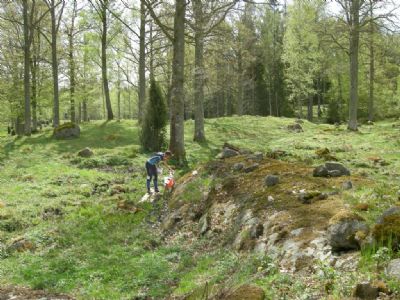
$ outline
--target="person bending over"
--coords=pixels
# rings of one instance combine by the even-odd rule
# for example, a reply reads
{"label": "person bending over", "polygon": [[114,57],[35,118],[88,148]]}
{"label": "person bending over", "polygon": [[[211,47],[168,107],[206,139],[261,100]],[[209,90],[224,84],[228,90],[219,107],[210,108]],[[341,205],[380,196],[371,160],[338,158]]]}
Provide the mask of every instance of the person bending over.
{"label": "person bending over", "polygon": [[157,170],[160,163],[164,164],[169,170],[170,168],[167,163],[169,159],[172,155],[172,154],[169,150],[165,152],[159,152],[147,160],[145,165],[147,173],[147,179],[146,183],[147,191],[148,194],[151,194],[150,188],[152,178],[153,179],[154,185],[154,189],[155,193],[159,193],[158,184],[158,170]]}

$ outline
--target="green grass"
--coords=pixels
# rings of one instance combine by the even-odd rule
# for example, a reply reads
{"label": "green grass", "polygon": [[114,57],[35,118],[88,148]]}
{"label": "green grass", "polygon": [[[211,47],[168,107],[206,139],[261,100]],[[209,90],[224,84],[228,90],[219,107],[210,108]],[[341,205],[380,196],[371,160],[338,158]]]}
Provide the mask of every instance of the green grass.
{"label": "green grass", "polygon": [[[250,280],[264,288],[271,299],[278,295],[295,295],[304,289],[300,281],[271,269],[267,273],[264,261],[254,257],[239,257],[232,252],[223,250],[212,253],[201,253],[201,240],[197,248],[187,248],[184,243],[166,246],[156,232],[146,225],[151,218],[152,205],[143,205],[141,212],[134,214],[116,209],[119,200],[128,200],[136,203],[144,193],[144,163],[149,154],[140,152],[137,123],[133,121],[109,122],[94,122],[82,126],[81,138],[65,141],[53,139],[51,129],[29,137],[15,138],[0,134],[0,284],[15,284],[68,293],[80,299],[131,299],[136,296],[145,295],[159,299],[172,295],[186,295],[196,290],[202,291],[206,282],[217,289],[219,284],[233,286]],[[344,193],[344,200],[352,206],[363,201],[371,205],[371,211],[361,213],[372,224],[378,215],[397,201],[397,182],[400,177],[399,148],[400,130],[391,127],[391,121],[361,127],[359,132],[348,132],[345,128],[304,122],[304,133],[290,133],[285,126],[294,123],[292,119],[250,116],[206,120],[207,143],[192,143],[194,121],[187,121],[185,125],[185,141],[189,170],[216,157],[224,142],[264,153],[279,149],[287,152],[286,160],[301,161],[315,165],[323,162],[315,154],[316,149],[326,147],[356,174],[366,172],[372,181],[370,186],[358,186]],[[16,237],[25,237],[36,245],[35,252],[9,253],[4,250]],[[199,186],[212,184],[199,178],[188,195],[182,195],[182,201],[199,198],[202,192]],[[77,158],[76,152],[88,146],[95,152],[95,157],[88,159]],[[118,196],[111,193],[113,185],[121,185],[129,189],[128,193]],[[387,166],[376,166],[369,160],[370,156],[379,156],[387,162]],[[371,272],[371,262],[367,259],[371,254],[365,254],[365,272]],[[46,216],[45,211],[58,208],[63,214]]]}

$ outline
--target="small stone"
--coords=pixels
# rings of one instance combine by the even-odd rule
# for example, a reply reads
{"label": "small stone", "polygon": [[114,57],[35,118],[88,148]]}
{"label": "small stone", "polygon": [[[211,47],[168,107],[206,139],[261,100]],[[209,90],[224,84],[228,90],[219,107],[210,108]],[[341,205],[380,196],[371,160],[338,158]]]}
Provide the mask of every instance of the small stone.
{"label": "small stone", "polygon": [[390,261],[386,269],[386,272],[385,272],[388,277],[395,278],[399,280],[400,280],[400,259],[395,259]]}
{"label": "small stone", "polygon": [[301,190],[299,193],[298,198],[303,204],[311,204],[312,200],[323,200],[327,198],[329,196],[325,193],[322,193],[318,191],[314,191],[306,192],[305,190]]}
{"label": "small stone", "polygon": [[224,148],[221,153],[217,156],[217,158],[222,159],[233,157],[239,155],[239,152],[229,148]]}
{"label": "small stone", "polygon": [[313,176],[316,177],[337,177],[346,175],[348,176],[350,175],[350,171],[341,164],[336,162],[326,162],[325,165],[321,165],[317,167],[313,170]]}
{"label": "small stone", "polygon": [[338,171],[342,174],[340,175],[345,175],[349,176],[350,175],[350,171],[340,163],[336,162],[327,162],[326,161],[325,166],[328,170],[329,171]]}
{"label": "small stone", "polygon": [[251,160],[259,162],[262,161],[264,156],[262,152],[257,152],[252,155],[248,157],[250,158],[248,159],[252,159]]}
{"label": "small stone", "polygon": [[257,239],[258,238],[262,235],[264,231],[264,227],[263,225],[259,223],[260,224],[253,225],[250,230],[250,234],[251,238]]}
{"label": "small stone", "polygon": [[353,293],[353,296],[362,299],[371,300],[376,299],[379,295],[379,290],[378,288],[373,286],[368,282],[358,283]]}
{"label": "small stone", "polygon": [[315,198],[318,200],[326,200],[328,198],[328,194],[326,193],[322,193]]}
{"label": "small stone", "polygon": [[342,188],[344,190],[349,190],[353,188],[353,185],[351,181],[345,181],[344,183],[343,181]]}
{"label": "small stone", "polygon": [[297,133],[302,132],[303,132],[303,128],[302,127],[299,123],[295,123],[295,124],[288,125],[287,128],[289,130]]}
{"label": "small stone", "polygon": [[86,158],[90,157],[94,155],[94,152],[89,148],[85,148],[83,149],[78,152],[78,156]]}
{"label": "small stone", "polygon": [[200,235],[204,235],[210,228],[210,218],[208,213],[206,213],[200,218],[199,223],[199,231]]}
{"label": "small stone", "polygon": [[234,172],[235,171],[239,171],[243,169],[244,168],[244,164],[242,163],[235,163],[232,168]]}
{"label": "small stone", "polygon": [[8,248],[8,251],[11,252],[15,251],[19,252],[32,251],[36,250],[34,244],[30,241],[23,237],[20,237],[13,240]]}
{"label": "small stone", "polygon": [[275,175],[267,175],[265,179],[264,180],[264,185],[268,187],[274,186],[278,184],[279,182],[279,177]]}
{"label": "small stone", "polygon": [[274,199],[270,194],[267,198],[267,199],[269,202],[273,202],[274,200]]}
{"label": "small stone", "polygon": [[244,167],[244,172],[247,173],[249,173],[255,170],[260,166],[258,165],[260,164],[256,163],[254,164],[253,164],[245,168]]}

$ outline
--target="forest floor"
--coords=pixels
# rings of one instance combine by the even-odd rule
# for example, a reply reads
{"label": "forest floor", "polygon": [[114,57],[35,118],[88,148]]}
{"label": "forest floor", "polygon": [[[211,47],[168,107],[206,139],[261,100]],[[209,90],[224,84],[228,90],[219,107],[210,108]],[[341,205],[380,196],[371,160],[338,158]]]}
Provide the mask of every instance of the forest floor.
{"label": "forest floor", "polygon": [[[152,203],[139,203],[145,191],[145,175],[144,164],[149,154],[140,153],[137,123],[132,121],[96,122],[82,125],[81,138],[67,141],[53,140],[50,128],[30,137],[17,138],[0,135],[0,299],[9,299],[4,291],[19,289],[21,293],[32,290],[31,299],[43,298],[42,290],[51,293],[62,293],[78,299],[180,299],[203,287],[205,282],[217,282],[222,286],[234,286],[250,280],[265,290],[268,299],[307,299],[311,289],[300,278],[277,271],[267,273],[259,271],[272,263],[266,258],[251,254],[240,255],[233,249],[219,248],[209,252],[202,251],[208,240],[199,238],[196,243],[187,244],[182,240],[166,243],[155,228],[157,219]],[[397,203],[399,195],[400,163],[400,123],[396,121],[378,122],[374,125],[363,125],[358,132],[349,132],[344,125],[338,127],[304,122],[302,132],[288,131],[287,126],[294,123],[293,119],[248,116],[206,120],[207,142],[202,144],[192,143],[193,121],[186,122],[186,148],[189,167],[176,173],[177,177],[182,176],[214,159],[225,142],[265,154],[284,151],[286,155],[281,159],[288,163],[301,164],[302,168],[310,168],[325,161],[315,151],[328,147],[332,156],[350,169],[355,176],[353,189],[340,195],[341,206],[355,207],[360,203],[367,203],[370,210],[359,212],[371,225],[385,209]],[[344,299],[353,287],[354,281],[345,287],[334,269],[325,268],[323,272],[312,279],[324,286],[328,281],[330,286],[325,299]],[[361,252],[359,277],[378,278],[380,275],[370,251]],[[90,158],[79,158],[76,153],[87,146],[96,154]],[[57,299],[57,296],[46,295],[50,299]]]}

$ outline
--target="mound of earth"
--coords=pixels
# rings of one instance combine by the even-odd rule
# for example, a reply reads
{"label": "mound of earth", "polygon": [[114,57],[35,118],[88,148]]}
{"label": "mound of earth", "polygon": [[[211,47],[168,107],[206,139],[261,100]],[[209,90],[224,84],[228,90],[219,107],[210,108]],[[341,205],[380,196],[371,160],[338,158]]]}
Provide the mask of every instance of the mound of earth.
{"label": "mound of earth", "polygon": [[[336,256],[332,251],[327,230],[332,217],[346,210],[340,194],[340,188],[344,181],[349,181],[349,176],[325,178],[313,177],[313,168],[302,164],[267,158],[258,159],[252,154],[240,154],[211,162],[194,172],[187,174],[178,180],[176,189],[168,199],[168,209],[163,218],[161,227],[168,239],[173,241],[184,237],[189,244],[204,236],[209,242],[210,247],[228,247],[240,252],[249,251],[267,255],[278,261],[282,270],[293,272],[312,268],[316,261],[325,261],[334,266],[344,265],[350,269],[355,268],[356,263],[342,262],[349,259],[349,255]],[[272,176],[279,178],[273,185],[266,184],[266,179]],[[357,183],[367,179],[351,176],[352,182]]]}

